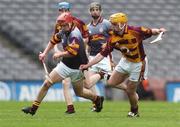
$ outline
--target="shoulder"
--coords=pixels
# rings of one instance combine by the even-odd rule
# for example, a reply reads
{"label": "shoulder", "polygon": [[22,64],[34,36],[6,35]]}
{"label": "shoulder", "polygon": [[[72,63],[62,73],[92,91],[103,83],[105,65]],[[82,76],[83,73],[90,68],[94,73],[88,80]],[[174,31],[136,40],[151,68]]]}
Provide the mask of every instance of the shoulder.
{"label": "shoulder", "polygon": [[73,16],[74,21],[80,24],[85,24],[83,20],[82,22],[82,20],[78,18]]}
{"label": "shoulder", "polygon": [[143,26],[128,26],[128,29],[131,30],[142,32],[145,32],[150,30],[150,28]]}
{"label": "shoulder", "polygon": [[128,25],[128,30],[140,30],[141,29],[140,26],[132,26]]}
{"label": "shoulder", "polygon": [[70,36],[71,37],[81,37],[81,33],[79,29],[76,27],[75,26],[74,30],[71,31]]}
{"label": "shoulder", "polygon": [[109,29],[110,29],[111,23],[109,20],[105,19],[103,19],[103,22],[102,22],[104,26],[105,26]]}
{"label": "shoulder", "polygon": [[103,19],[103,22],[106,23],[110,23],[110,21],[106,19]]}
{"label": "shoulder", "polygon": [[112,34],[109,39],[109,43],[112,44],[114,44],[120,41],[121,37],[117,36],[113,33]]}
{"label": "shoulder", "polygon": [[91,26],[91,22],[90,21],[87,25],[87,27],[90,27]]}

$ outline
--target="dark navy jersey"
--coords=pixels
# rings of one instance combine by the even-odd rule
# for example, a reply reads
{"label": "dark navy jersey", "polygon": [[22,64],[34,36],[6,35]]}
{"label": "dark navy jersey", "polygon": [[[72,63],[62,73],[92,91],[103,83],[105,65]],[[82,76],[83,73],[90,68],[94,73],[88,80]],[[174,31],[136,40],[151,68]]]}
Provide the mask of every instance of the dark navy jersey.
{"label": "dark navy jersey", "polygon": [[[62,44],[64,51],[68,51],[72,56],[73,57],[63,57],[62,62],[67,66],[72,69],[79,69],[79,66],[82,64],[86,64],[88,63],[88,59],[86,55],[85,49],[83,41],[83,39],[82,35],[80,31],[76,26],[70,33],[65,33],[61,32],[58,34],[55,35],[57,36],[53,38],[55,38],[54,42],[57,43],[58,39],[58,38],[62,38],[58,41]],[[58,37],[59,36],[60,36],[62,37]]]}

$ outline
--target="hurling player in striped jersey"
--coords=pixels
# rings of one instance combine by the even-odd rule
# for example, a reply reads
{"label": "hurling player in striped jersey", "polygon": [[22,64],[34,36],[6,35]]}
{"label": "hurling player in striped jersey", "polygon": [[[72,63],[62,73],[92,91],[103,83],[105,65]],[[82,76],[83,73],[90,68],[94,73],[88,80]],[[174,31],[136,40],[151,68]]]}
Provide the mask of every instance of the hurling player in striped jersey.
{"label": "hurling player in striped jersey", "polygon": [[[67,78],[62,81],[63,89],[64,96],[67,107],[67,110],[65,112],[66,114],[70,114],[75,113],[75,108],[73,104],[73,101],[72,96],[70,90],[71,83],[71,79],[69,78]],[[87,27],[85,23],[81,20],[75,17],[73,17],[73,23],[77,26],[81,33],[83,38],[83,40],[85,44],[85,46],[88,41],[88,37],[89,35]],[[61,2],[59,3],[58,4],[59,14],[66,13],[66,12],[70,13],[72,7],[70,3],[66,2]],[[54,30],[54,34],[52,35],[52,39],[53,38],[55,34],[61,31],[61,27],[59,23],[57,22],[56,22]],[[57,19],[58,21],[58,18]],[[56,46],[57,48],[57,45]]]}
{"label": "hurling player in striped jersey", "polygon": [[88,64],[79,66],[81,70],[86,69],[99,62],[111,52],[115,49],[120,51],[123,57],[121,59],[118,64],[115,68],[111,75],[109,80],[107,82],[108,85],[115,87],[119,86],[123,82],[127,79],[127,95],[129,99],[130,106],[130,110],[128,113],[128,117],[139,117],[138,104],[138,97],[136,91],[137,86],[142,79],[147,79],[147,74],[148,70],[147,65],[147,59],[143,46],[143,40],[149,38],[153,35],[157,35],[161,32],[166,32],[166,28],[152,28],[152,29],[145,27],[141,26],[141,27],[132,26],[128,25],[128,19],[126,14],[119,12],[121,13],[116,13],[111,15],[109,19],[112,25],[112,32],[108,41],[106,44],[105,48],[102,49],[101,52],[96,55],[93,60],[91,60]]}
{"label": "hurling player in striped jersey", "polygon": [[43,52],[39,54],[39,60],[44,61],[46,57],[50,50],[54,48],[54,47],[57,43],[61,43],[63,48],[63,51],[59,51],[55,53],[54,52],[53,58],[56,59],[61,57],[62,59],[54,69],[50,72],[49,76],[51,80],[51,82],[47,79],[43,82],[42,86],[35,100],[32,104],[32,106],[24,107],[22,110],[24,113],[34,115],[36,112],[47,93],[49,88],[55,83],[60,82],[66,78],[70,77],[73,87],[74,91],[77,96],[83,97],[92,101],[96,104],[97,112],[99,112],[102,110],[103,106],[104,97],[93,94],[91,90],[84,88],[84,75],[82,71],[79,68],[81,64],[85,64],[88,62],[88,58],[87,58],[84,44],[82,36],[80,31],[73,22],[74,18],[71,14],[66,12],[67,13],[63,13],[58,17],[58,21],[57,21],[60,25],[62,29],[62,32],[55,34],[53,38],[50,41]]}

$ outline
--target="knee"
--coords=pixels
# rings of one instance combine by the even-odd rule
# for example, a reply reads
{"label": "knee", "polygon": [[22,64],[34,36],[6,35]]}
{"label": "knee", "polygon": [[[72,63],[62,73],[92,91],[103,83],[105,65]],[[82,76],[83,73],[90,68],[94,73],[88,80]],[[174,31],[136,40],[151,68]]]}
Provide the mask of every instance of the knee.
{"label": "knee", "polygon": [[93,82],[88,80],[84,80],[83,83],[84,88],[89,89],[90,89],[96,84],[93,84]]}
{"label": "knee", "polygon": [[127,88],[126,93],[129,95],[133,94],[135,91],[131,89]]}
{"label": "knee", "polygon": [[89,89],[90,89],[92,85],[90,83],[84,82],[84,88]]}
{"label": "knee", "polygon": [[62,84],[66,85],[70,85],[70,82],[66,79],[65,78],[62,82]]}
{"label": "knee", "polygon": [[109,86],[114,87],[118,84],[113,83],[111,80],[107,80],[106,85]]}
{"label": "knee", "polygon": [[79,90],[75,90],[74,93],[75,91],[76,96],[83,97],[83,91]]}
{"label": "knee", "polygon": [[127,91],[126,89],[127,94],[132,94],[136,93],[136,86],[134,84],[134,87],[127,87]]}
{"label": "knee", "polygon": [[92,88],[90,87],[87,85],[88,86],[84,86],[84,88],[88,89]]}

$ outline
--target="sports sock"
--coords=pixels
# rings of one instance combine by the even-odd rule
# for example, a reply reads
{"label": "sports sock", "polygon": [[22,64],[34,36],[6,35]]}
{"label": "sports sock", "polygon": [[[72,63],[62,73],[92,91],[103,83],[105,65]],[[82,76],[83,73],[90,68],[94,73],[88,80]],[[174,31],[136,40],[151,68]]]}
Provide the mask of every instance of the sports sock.
{"label": "sports sock", "polygon": [[40,104],[40,102],[36,101],[34,101],[32,105],[32,110],[35,111],[37,110]]}

